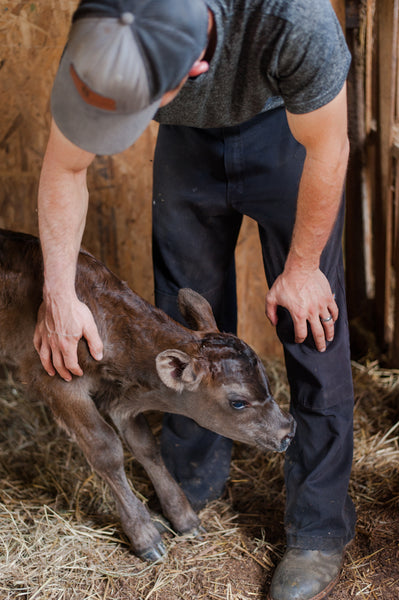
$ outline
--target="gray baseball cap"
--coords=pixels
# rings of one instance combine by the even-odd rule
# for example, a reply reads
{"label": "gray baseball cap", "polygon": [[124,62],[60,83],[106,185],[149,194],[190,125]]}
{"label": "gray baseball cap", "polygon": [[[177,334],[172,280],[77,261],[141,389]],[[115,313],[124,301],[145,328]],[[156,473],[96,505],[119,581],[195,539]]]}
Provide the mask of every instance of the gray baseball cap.
{"label": "gray baseball cap", "polygon": [[71,28],[54,83],[51,98],[51,110],[58,127],[69,140],[82,149],[97,154],[112,154],[120,152],[132,144],[139,137],[156,113],[164,93],[177,87],[200,55],[207,43],[208,13],[204,0],[82,0],[74,15]]}

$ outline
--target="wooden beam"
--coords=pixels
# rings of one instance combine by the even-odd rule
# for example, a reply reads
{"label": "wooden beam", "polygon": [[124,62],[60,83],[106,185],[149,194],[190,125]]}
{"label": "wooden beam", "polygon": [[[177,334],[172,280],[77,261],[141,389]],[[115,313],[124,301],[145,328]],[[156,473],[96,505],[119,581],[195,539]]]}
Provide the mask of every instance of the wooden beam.
{"label": "wooden beam", "polygon": [[345,31],[345,0],[331,0],[331,3],[337,16],[343,30]]}
{"label": "wooden beam", "polygon": [[391,151],[393,138],[394,110],[396,97],[395,90],[396,75],[398,0],[379,0],[378,5],[378,134],[379,160],[379,197],[376,202],[375,225],[376,291],[376,312],[378,333],[380,342],[388,344],[393,340],[393,325],[390,313],[392,274],[392,259],[393,229],[392,225],[393,209],[392,193],[391,189],[392,165]]}
{"label": "wooden beam", "polygon": [[366,311],[367,300],[365,236],[365,213],[363,209],[363,168],[364,164],[365,128],[364,55],[364,43],[362,39],[359,16],[359,6],[357,0],[348,0],[346,7],[346,40],[352,55],[352,64],[348,76],[348,130],[350,142],[350,156],[346,184],[346,217],[345,240],[346,279],[348,315],[351,321]]}
{"label": "wooden beam", "polygon": [[399,158],[399,122],[396,122],[393,127],[392,142],[392,154],[395,158]]}

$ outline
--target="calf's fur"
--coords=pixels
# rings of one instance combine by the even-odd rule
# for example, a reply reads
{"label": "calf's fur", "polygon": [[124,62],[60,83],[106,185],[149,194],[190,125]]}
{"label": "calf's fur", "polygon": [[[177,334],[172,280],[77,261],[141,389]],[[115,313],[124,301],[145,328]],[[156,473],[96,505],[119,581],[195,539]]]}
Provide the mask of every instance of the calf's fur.
{"label": "calf's fur", "polygon": [[[92,467],[108,483],[113,493],[124,529],[137,555],[153,561],[164,553],[162,542],[147,510],[131,491],[124,469],[122,445],[116,430],[146,470],[158,495],[163,512],[178,532],[196,531],[200,522],[181,489],[168,472],[162,460],[158,446],[142,413],[151,409],[186,415],[205,427],[225,436],[269,450],[284,451],[293,437],[295,424],[291,416],[281,411],[271,396],[263,365],[254,352],[242,341],[232,334],[219,333],[208,301],[190,289],[180,290],[179,307],[191,329],[182,326],[135,294],[100,262],[87,252],[80,251],[76,281],[78,296],[92,311],[104,344],[104,358],[98,362],[93,359],[84,340],[79,341],[78,355],[84,374],[67,383],[58,376],[50,377],[44,370],[32,343],[38,310],[42,300],[43,270],[39,239],[25,234],[0,230],[0,361],[13,369],[18,378],[49,405],[57,421],[77,442]],[[108,416],[115,427],[104,420],[102,414]]]}

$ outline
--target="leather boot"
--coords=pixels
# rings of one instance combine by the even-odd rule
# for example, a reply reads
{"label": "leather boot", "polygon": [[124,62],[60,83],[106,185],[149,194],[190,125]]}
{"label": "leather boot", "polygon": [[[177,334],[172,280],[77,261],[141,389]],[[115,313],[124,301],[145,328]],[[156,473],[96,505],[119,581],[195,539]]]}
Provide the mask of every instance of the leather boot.
{"label": "leather boot", "polygon": [[273,576],[268,598],[270,600],[321,600],[326,598],[338,581],[343,561],[344,550],[327,551],[307,550],[296,548],[287,548],[285,553]]}

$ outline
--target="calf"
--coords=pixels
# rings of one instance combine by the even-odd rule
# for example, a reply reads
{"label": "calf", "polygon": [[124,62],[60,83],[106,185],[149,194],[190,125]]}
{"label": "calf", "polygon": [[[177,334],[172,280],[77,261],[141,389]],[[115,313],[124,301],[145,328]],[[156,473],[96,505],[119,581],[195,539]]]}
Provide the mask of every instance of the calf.
{"label": "calf", "polygon": [[93,359],[84,340],[79,341],[78,356],[84,375],[67,382],[58,376],[50,377],[43,369],[32,342],[38,309],[42,300],[43,272],[41,251],[38,239],[29,235],[0,230],[0,362],[9,365],[36,396],[42,397],[51,409],[57,421],[77,442],[92,467],[109,485],[115,498],[124,530],[138,556],[155,561],[165,552],[160,536],[143,504],[132,493],[124,470],[122,444],[115,430],[100,413],[107,415],[134,455],[147,471],[159,498],[163,512],[178,532],[196,531],[200,522],[181,489],[168,472],[162,460],[158,446],[142,413],[149,410],[167,411],[190,417],[202,426],[230,438],[266,449],[280,452],[285,450],[294,434],[294,422],[291,416],[282,412],[272,398],[263,365],[254,352],[242,341],[233,335],[219,332],[208,302],[192,290],[180,290],[179,307],[191,330],[179,324],[135,294],[100,262],[86,252],[80,251],[76,281],[78,296],[92,311],[104,344],[104,358],[98,362]]}

